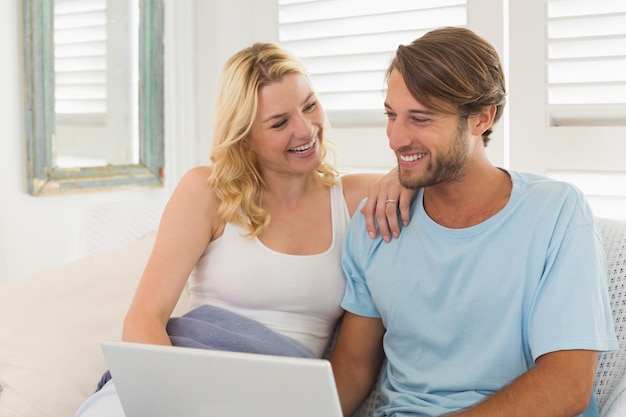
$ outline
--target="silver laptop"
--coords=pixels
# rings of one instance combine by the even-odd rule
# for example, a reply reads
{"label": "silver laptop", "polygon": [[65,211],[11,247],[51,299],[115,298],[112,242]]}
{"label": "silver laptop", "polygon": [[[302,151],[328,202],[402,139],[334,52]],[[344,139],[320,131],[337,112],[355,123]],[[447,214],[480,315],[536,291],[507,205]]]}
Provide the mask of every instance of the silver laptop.
{"label": "silver laptop", "polygon": [[209,416],[232,417],[274,417],[279,416],[302,417],[343,417],[330,364],[327,360],[299,358],[176,347],[172,347],[112,341],[104,341],[102,348],[118,392],[126,417],[190,417]]}

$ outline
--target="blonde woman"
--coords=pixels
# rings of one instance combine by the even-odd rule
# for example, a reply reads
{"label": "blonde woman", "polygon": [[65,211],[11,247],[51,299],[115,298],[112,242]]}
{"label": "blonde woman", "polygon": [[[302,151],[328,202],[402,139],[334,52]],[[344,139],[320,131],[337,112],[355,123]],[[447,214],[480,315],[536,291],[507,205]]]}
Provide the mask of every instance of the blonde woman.
{"label": "blonde woman", "polygon": [[[259,43],[244,49],[231,57],[225,65],[220,79],[211,165],[194,168],[184,175],[165,208],[152,252],[124,323],[122,340],[167,345],[171,343],[166,327],[177,300],[187,285],[190,295],[189,310],[208,305],[218,307],[253,320],[305,347],[316,356],[321,356],[343,311],[340,306],[345,280],[340,263],[343,238],[349,220],[362,200],[372,194],[363,210],[371,233],[375,234],[374,218],[386,240],[399,233],[399,211],[408,212],[408,203],[415,192],[404,190],[399,184],[394,170],[385,177],[374,174],[339,175],[328,159],[333,150],[326,136],[327,120],[302,64],[276,45]],[[123,415],[113,385],[111,381],[84,404],[78,415],[101,415],[115,409]]]}

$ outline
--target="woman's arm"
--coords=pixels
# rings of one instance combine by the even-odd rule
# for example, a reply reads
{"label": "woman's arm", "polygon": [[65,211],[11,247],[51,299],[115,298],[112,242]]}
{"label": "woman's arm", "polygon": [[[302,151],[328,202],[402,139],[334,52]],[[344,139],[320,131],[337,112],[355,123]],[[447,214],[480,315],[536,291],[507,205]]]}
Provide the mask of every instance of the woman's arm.
{"label": "woman's arm", "polygon": [[183,177],[166,205],[158,230],[154,246],[125,319],[122,338],[127,341],[169,345],[170,341],[166,331],[166,324],[196,263],[218,230],[217,213],[218,199],[208,186],[207,181],[210,171],[208,167],[193,168]]}
{"label": "woman's arm", "polygon": [[385,174],[349,174],[342,177],[345,197],[352,216],[363,199],[367,197],[367,201],[360,211],[365,217],[366,225],[370,238],[376,237],[378,224],[378,230],[385,241],[389,242],[392,237],[398,237],[401,229],[400,223],[405,226],[410,222],[410,203],[416,191],[404,188],[399,182],[396,168]]}

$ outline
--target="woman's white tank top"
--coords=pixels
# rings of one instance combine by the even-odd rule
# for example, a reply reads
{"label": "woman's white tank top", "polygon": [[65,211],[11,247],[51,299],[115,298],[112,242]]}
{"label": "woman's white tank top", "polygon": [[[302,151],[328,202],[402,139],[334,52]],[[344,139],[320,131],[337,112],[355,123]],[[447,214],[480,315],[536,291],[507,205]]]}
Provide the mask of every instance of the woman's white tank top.
{"label": "woman's white tank top", "polygon": [[345,288],[345,279],[341,266],[341,253],[344,236],[350,217],[343,193],[341,183],[330,188],[333,238],[329,249],[320,254],[303,256],[280,253],[267,248],[259,239],[245,236],[247,231],[231,223],[226,224],[222,236],[210,243],[192,273],[188,285],[190,293],[189,309],[205,304],[218,306],[258,321],[279,333],[292,338],[308,348],[319,357],[323,354],[337,320],[343,312],[339,305]]}

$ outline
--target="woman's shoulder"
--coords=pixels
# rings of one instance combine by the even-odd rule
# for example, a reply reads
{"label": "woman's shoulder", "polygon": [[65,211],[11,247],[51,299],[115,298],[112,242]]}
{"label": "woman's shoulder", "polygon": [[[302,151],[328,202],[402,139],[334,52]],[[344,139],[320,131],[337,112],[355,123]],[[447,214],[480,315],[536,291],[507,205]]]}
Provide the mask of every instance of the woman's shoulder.
{"label": "woman's shoulder", "polygon": [[346,174],[341,176],[341,180],[343,188],[344,196],[348,205],[349,211],[351,215],[355,212],[362,200],[367,197],[370,186],[383,176],[380,174],[374,174],[357,173],[353,174]]}
{"label": "woman's shoulder", "polygon": [[184,174],[182,179],[188,181],[207,181],[212,171],[212,167],[207,165],[197,166],[190,169]]}
{"label": "woman's shoulder", "polygon": [[209,177],[211,173],[211,166],[198,166],[188,170],[181,178],[172,197],[179,197],[184,200],[191,199],[200,204],[203,200],[208,204],[215,205],[219,203],[216,194],[209,184]]}
{"label": "woman's shoulder", "polygon": [[359,189],[368,188],[372,184],[381,178],[384,174],[372,173],[350,173],[341,175],[341,180],[344,188],[351,189]]}
{"label": "woman's shoulder", "polygon": [[179,181],[177,188],[190,189],[198,191],[201,190],[211,191],[209,185],[209,177],[211,173],[211,166],[198,166],[192,168],[185,172]]}
{"label": "woman's shoulder", "polygon": [[211,167],[207,166],[199,166],[190,169],[182,176],[168,203],[172,213],[177,213],[199,225],[205,224],[212,229],[211,235],[215,234],[217,230],[221,230],[223,222],[219,220],[218,212],[220,201],[216,193],[209,185],[209,176],[211,172]]}

